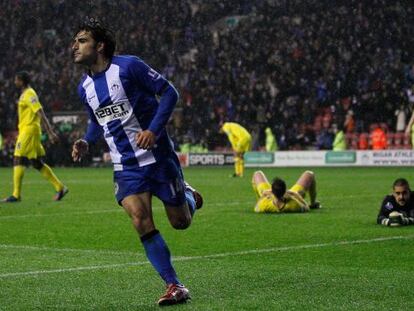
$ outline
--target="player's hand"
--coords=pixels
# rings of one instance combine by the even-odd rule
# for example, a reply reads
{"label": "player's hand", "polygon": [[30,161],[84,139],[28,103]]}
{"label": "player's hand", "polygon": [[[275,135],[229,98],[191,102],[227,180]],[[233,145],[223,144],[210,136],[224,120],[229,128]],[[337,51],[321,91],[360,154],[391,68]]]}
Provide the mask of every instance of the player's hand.
{"label": "player's hand", "polygon": [[49,134],[49,140],[50,140],[52,144],[54,144],[58,142],[59,142],[60,139],[58,135],[53,131],[49,131],[48,136]]}
{"label": "player's hand", "polygon": [[401,213],[396,211],[394,211],[389,214],[389,224],[390,226],[394,226],[407,225],[408,223],[408,218],[404,217],[405,216]]}
{"label": "player's hand", "polygon": [[75,141],[72,148],[72,157],[73,161],[77,162],[81,160],[81,159],[88,151],[89,146],[87,142],[85,140],[81,139],[80,139],[76,141]]}
{"label": "player's hand", "polygon": [[135,137],[137,145],[139,148],[149,150],[147,149],[152,149],[154,146],[156,141],[156,137],[154,133],[149,130],[144,130],[144,131],[137,133]]}

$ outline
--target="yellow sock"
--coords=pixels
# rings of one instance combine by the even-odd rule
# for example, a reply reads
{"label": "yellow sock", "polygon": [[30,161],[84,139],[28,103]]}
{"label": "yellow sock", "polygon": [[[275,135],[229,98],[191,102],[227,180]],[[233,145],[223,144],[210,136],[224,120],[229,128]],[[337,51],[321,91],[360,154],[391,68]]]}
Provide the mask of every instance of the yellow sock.
{"label": "yellow sock", "polygon": [[20,198],[21,194],[21,190],[22,182],[25,170],[25,166],[19,165],[13,167],[13,196],[17,198]]}
{"label": "yellow sock", "polygon": [[244,173],[244,161],[245,160],[241,159],[239,161],[239,167],[238,172],[239,170],[239,176],[241,176],[242,177]]}
{"label": "yellow sock", "polygon": [[52,184],[56,191],[57,192],[62,190],[64,186],[63,184],[56,176],[53,172],[51,168],[46,164],[44,164],[42,168],[40,170],[41,175]]}
{"label": "yellow sock", "polygon": [[234,160],[235,162],[234,163],[235,173],[238,177],[240,173],[239,170],[239,163],[240,159],[239,157],[235,157]]}

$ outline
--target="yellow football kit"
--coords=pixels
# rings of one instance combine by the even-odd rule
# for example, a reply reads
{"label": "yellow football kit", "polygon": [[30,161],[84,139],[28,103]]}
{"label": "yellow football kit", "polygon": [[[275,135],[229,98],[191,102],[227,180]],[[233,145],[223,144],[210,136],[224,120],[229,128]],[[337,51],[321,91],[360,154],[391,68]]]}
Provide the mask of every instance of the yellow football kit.
{"label": "yellow football kit", "polygon": [[33,88],[26,88],[21,95],[18,102],[18,125],[19,133],[16,144],[14,156],[25,157],[29,159],[33,159],[41,157],[45,155],[45,151],[41,143],[41,119],[37,112],[42,108],[37,95]]}
{"label": "yellow football kit", "polygon": [[[257,185],[253,184],[253,188],[255,193],[258,200],[254,209],[255,212],[260,213],[278,213],[285,212],[283,213],[295,212],[297,213],[306,211],[306,207],[287,192],[284,197],[285,204],[280,208],[276,205],[276,199],[274,195],[271,191],[271,183],[264,182]],[[289,190],[297,193],[304,197],[305,192],[303,186],[296,184],[289,189]]]}
{"label": "yellow football kit", "polygon": [[242,153],[249,151],[251,146],[251,136],[250,134],[245,128],[240,125],[236,123],[230,122],[225,122],[222,127],[222,129],[226,135],[227,135],[230,142],[234,151]]}

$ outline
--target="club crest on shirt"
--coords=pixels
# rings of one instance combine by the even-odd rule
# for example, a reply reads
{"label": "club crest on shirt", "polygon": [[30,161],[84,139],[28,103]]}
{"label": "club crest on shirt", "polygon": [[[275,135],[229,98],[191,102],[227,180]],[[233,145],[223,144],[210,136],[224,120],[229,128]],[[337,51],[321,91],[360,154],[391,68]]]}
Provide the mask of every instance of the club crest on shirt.
{"label": "club crest on shirt", "polygon": [[393,206],[391,202],[387,202],[385,205],[385,208],[389,210],[392,210],[393,208]]}
{"label": "club crest on shirt", "polygon": [[120,89],[120,85],[119,85],[115,83],[113,83],[111,87],[111,91],[114,92],[118,91]]}

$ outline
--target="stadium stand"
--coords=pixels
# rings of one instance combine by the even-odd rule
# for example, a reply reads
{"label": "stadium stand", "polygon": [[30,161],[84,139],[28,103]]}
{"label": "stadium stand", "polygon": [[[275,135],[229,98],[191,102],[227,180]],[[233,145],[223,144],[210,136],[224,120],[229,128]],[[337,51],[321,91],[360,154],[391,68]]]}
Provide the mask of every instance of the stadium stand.
{"label": "stadium stand", "polygon": [[[258,1],[236,0],[213,1],[190,0],[166,1],[144,0],[99,1],[80,3],[69,1],[14,1],[0,2],[0,41],[2,45],[0,71],[0,131],[4,133],[15,130],[17,92],[13,85],[13,74],[20,69],[28,69],[33,75],[33,83],[47,112],[57,114],[62,112],[82,110],[76,94],[76,86],[82,70],[71,64],[69,47],[74,28],[82,17],[96,16],[112,26],[119,40],[118,52],[126,54],[137,54],[174,82],[181,94],[179,107],[170,126],[178,146],[189,141],[212,150],[223,148],[227,140],[217,134],[219,123],[228,120],[240,123],[256,134],[253,146],[264,146],[264,130],[268,125],[276,135],[280,149],[318,149],[318,140],[332,135],[333,123],[344,125],[349,148],[371,148],[370,138],[365,136],[373,123],[386,123],[388,148],[410,148],[409,139],[399,132],[393,134],[397,124],[396,110],[399,109],[400,122],[404,119],[401,113],[408,114],[412,111],[412,91],[414,80],[413,4],[400,0],[393,1],[379,0],[348,1],[342,0],[267,0]],[[75,133],[63,132],[68,146],[81,128],[74,127]]]}

